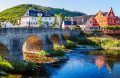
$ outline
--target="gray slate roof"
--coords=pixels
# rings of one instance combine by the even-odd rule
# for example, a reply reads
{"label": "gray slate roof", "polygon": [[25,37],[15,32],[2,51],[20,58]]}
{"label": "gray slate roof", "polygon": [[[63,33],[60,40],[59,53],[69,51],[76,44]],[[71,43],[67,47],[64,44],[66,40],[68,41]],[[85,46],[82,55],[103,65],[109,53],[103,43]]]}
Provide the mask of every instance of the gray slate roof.
{"label": "gray slate roof", "polygon": [[116,20],[120,20],[120,17],[116,16]]}
{"label": "gray slate roof", "polygon": [[77,16],[72,18],[74,19],[72,20],[77,21],[77,25],[82,25],[86,24],[86,22],[90,19],[96,15],[86,15],[84,16]]}
{"label": "gray slate roof", "polygon": [[42,15],[42,17],[54,17],[54,14],[49,12],[44,12],[32,10],[28,10],[23,16],[23,17],[28,16],[40,17],[38,15],[38,13],[41,13]]}

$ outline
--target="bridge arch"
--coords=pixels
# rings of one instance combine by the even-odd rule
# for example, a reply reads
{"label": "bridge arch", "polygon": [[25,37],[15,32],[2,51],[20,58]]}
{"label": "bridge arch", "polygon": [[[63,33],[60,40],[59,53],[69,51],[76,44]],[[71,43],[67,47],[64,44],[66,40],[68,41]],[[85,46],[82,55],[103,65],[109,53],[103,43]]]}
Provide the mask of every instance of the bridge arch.
{"label": "bridge arch", "polygon": [[57,48],[61,46],[61,40],[58,34],[53,34],[50,38],[53,44],[54,48]]}
{"label": "bridge arch", "polygon": [[40,52],[38,51],[44,50],[44,46],[43,42],[41,38],[35,35],[31,35],[33,36],[28,37],[26,41],[24,43],[22,48],[23,52],[31,53],[36,52]]}
{"label": "bridge arch", "polygon": [[9,59],[9,52],[8,47],[4,44],[0,42],[0,55],[2,58]]}

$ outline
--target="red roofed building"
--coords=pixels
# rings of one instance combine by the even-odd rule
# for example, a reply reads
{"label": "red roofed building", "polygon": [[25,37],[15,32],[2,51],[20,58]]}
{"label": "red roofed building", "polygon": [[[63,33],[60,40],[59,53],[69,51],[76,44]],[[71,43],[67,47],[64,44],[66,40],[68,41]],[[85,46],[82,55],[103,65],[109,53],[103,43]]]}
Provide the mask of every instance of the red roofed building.
{"label": "red roofed building", "polygon": [[118,25],[116,24],[120,25],[120,18],[115,16],[114,12],[112,8],[113,7],[111,7],[109,12],[101,12],[99,9],[99,11],[93,19],[93,25],[94,29],[100,29],[102,27],[109,25]]}

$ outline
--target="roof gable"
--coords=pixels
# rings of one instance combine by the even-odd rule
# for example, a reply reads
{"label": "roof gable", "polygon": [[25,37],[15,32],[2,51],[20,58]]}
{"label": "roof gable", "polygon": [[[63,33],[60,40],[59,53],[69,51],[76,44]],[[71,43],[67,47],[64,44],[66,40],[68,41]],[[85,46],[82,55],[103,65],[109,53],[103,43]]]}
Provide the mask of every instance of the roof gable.
{"label": "roof gable", "polygon": [[115,17],[115,15],[112,8],[110,8],[110,10],[108,14],[109,17]]}

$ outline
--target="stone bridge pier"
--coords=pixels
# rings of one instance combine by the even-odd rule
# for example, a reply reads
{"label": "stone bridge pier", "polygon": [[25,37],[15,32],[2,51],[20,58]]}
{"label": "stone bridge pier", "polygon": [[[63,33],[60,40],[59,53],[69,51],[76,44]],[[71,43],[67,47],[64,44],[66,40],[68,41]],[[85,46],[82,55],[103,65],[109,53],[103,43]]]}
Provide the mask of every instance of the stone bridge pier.
{"label": "stone bridge pier", "polygon": [[[23,60],[23,51],[26,51],[27,48],[29,53],[30,52],[31,52],[30,48],[33,47],[39,50],[48,50],[53,49],[54,46],[52,45],[55,43],[60,43],[62,46],[62,44],[66,44],[67,40],[66,42],[65,34],[67,34],[71,37],[79,37],[80,35],[80,31],[70,30],[55,29],[49,28],[0,28],[0,43],[4,44],[7,47],[9,51],[10,58],[14,60]],[[34,46],[36,44],[39,46]],[[31,44],[33,45],[30,45]]]}

